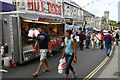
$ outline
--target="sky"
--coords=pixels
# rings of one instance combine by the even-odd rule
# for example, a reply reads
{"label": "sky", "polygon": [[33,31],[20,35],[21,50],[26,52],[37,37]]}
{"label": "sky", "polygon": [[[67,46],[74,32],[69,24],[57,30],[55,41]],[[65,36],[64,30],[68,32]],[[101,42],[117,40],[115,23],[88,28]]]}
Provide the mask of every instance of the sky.
{"label": "sky", "polygon": [[[104,15],[104,11],[109,11],[110,12],[109,15],[109,19],[112,20],[118,21],[118,3],[120,0],[71,0],[75,2],[82,7],[85,7],[83,9],[87,10],[89,12],[94,14],[99,17],[102,17]],[[88,5],[87,5],[88,3],[92,3]],[[94,1],[94,3],[91,2]],[[85,6],[86,4],[87,6]]]}

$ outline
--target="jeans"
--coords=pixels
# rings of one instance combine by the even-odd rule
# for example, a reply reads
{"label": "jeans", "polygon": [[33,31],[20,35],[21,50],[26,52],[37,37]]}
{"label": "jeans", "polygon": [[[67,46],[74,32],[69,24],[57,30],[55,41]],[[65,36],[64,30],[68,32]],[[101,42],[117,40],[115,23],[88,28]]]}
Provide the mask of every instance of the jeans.
{"label": "jeans", "polygon": [[112,44],[105,44],[106,50],[106,55],[109,54],[110,54],[111,50]]}
{"label": "jeans", "polygon": [[79,45],[81,50],[83,50],[83,41],[81,41]]}
{"label": "jeans", "polygon": [[71,65],[72,62],[74,57],[74,52],[72,55],[68,54],[65,54],[66,66],[65,70],[65,74],[69,74],[69,68],[72,72],[73,68]]}
{"label": "jeans", "polygon": [[118,39],[116,37],[116,44],[118,47]]}
{"label": "jeans", "polygon": [[86,40],[86,47],[89,47],[90,41],[88,40]]}
{"label": "jeans", "polygon": [[101,49],[105,48],[104,47],[103,44],[103,40],[101,40]]}

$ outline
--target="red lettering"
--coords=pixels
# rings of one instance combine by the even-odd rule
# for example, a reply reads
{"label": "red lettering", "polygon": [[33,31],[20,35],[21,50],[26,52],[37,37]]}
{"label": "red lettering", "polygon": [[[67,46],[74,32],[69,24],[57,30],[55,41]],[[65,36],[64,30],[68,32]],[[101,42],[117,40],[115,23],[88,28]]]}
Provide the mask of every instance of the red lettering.
{"label": "red lettering", "polygon": [[55,4],[52,4],[51,9],[51,11],[54,15],[55,13]]}
{"label": "red lettering", "polygon": [[42,12],[44,12],[43,0],[41,0],[42,8]]}
{"label": "red lettering", "polygon": [[59,15],[62,15],[61,10],[61,6],[57,7],[59,8]]}
{"label": "red lettering", "polygon": [[42,19],[39,17],[38,20],[39,21]]}
{"label": "red lettering", "polygon": [[74,19],[70,19],[71,23],[73,20]]}
{"label": "red lettering", "polygon": [[33,1],[31,3],[30,0],[28,0],[28,10],[34,10]]}
{"label": "red lettering", "polygon": [[[42,10],[43,13],[44,11],[44,0],[39,0],[41,1],[37,0],[28,0],[28,10],[36,11],[40,11],[41,8]],[[53,14],[63,15],[62,14],[61,7],[62,6],[54,3],[52,3],[48,2],[48,13]],[[41,7],[40,5],[41,3]],[[33,1],[34,1],[34,2],[33,3]],[[53,21],[53,20],[52,19],[52,21]],[[55,21],[56,21],[56,20],[55,19]]]}
{"label": "red lettering", "polygon": [[56,14],[58,14],[58,6],[57,4],[55,8]]}
{"label": "red lettering", "polygon": [[66,66],[66,63],[64,63],[61,65],[62,69],[63,70],[64,70]]}
{"label": "red lettering", "polygon": [[[37,0],[35,0],[34,5],[35,3],[35,11],[39,11],[39,7],[40,9],[39,5],[39,1]],[[37,2],[37,3],[36,4],[36,2]]]}
{"label": "red lettering", "polygon": [[52,46],[52,50],[54,48],[53,43],[54,42],[50,41]]}
{"label": "red lettering", "polygon": [[51,13],[51,4],[52,3],[48,2],[48,12]]}

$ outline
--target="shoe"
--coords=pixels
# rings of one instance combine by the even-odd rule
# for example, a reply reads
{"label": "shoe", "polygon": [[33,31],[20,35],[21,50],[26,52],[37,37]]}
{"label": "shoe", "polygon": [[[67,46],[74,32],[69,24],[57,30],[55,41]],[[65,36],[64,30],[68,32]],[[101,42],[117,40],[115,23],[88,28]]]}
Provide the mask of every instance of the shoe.
{"label": "shoe", "polygon": [[51,70],[47,69],[45,70],[42,71],[44,72],[49,72]]}
{"label": "shoe", "polygon": [[34,78],[35,78],[39,75],[34,75],[33,79]]}
{"label": "shoe", "polygon": [[106,55],[109,57],[109,54]]}
{"label": "shoe", "polygon": [[71,78],[76,78],[77,74],[74,74],[76,75]]}
{"label": "shoe", "polygon": [[33,73],[33,75],[34,77],[32,78],[35,78],[39,75],[37,73]]}

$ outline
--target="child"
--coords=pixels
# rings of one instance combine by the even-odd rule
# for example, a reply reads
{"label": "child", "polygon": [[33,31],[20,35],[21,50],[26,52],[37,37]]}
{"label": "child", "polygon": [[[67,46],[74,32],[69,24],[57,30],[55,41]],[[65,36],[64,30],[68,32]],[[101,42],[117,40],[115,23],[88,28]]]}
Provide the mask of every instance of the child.
{"label": "child", "polygon": [[97,48],[99,48],[99,42],[100,42],[98,38],[97,37],[96,42]]}

